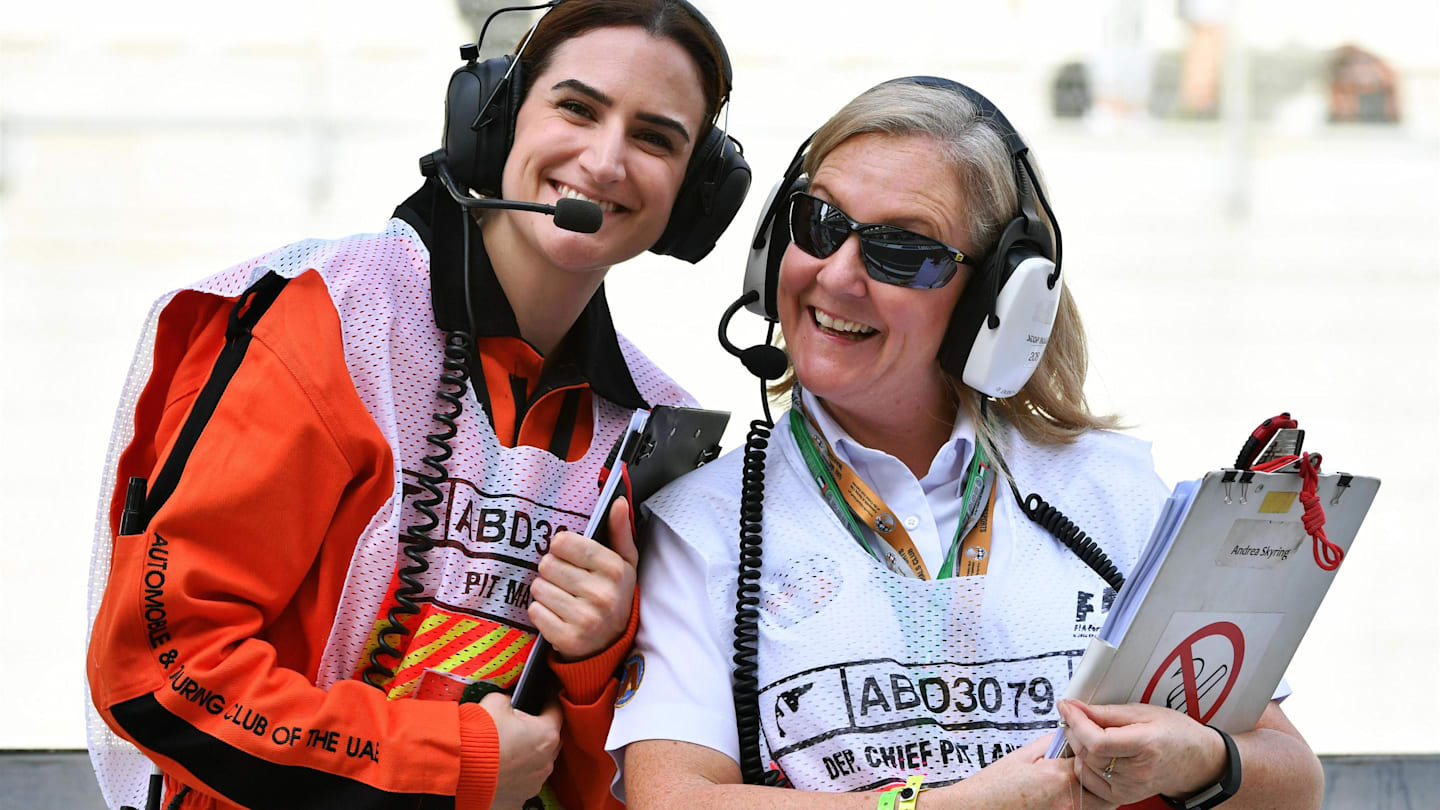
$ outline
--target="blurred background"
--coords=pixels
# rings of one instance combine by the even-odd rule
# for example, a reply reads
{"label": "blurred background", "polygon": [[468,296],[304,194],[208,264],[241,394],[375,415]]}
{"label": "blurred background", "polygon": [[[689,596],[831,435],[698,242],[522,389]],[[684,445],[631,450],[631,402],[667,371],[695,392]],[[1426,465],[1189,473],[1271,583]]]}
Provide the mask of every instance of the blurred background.
{"label": "blurred background", "polygon": [[[757,173],[749,200],[724,240],[698,267],[647,254],[614,270],[608,283],[617,325],[708,406],[736,412],[726,446],[742,444],[743,425],[759,413],[755,383],[714,341],[714,323],[740,289],[746,245],[762,200],[802,138],[852,96],[880,80],[916,73],[947,75],[986,93],[1028,137],[1065,235],[1065,269],[1093,342],[1089,395],[1154,443],[1159,472],[1171,483],[1228,464],[1257,422],[1284,409],[1294,413],[1327,466],[1385,480],[1357,542],[1292,665],[1287,713],[1322,755],[1440,753],[1440,709],[1430,695],[1440,676],[1440,552],[1432,533],[1440,499],[1435,470],[1440,387],[1440,4],[1402,1],[987,0],[974,2],[698,0],[730,48],[737,81],[727,121]],[[0,483],[5,551],[0,567],[0,642],[11,664],[0,671],[0,751],[84,748],[83,667],[88,569],[98,484],[119,394],[148,305],[161,293],[291,240],[381,230],[392,208],[420,183],[415,159],[438,146],[445,83],[492,1],[254,0],[244,4],[6,0],[0,19]],[[735,342],[761,338],[759,319],[736,318]],[[491,30],[512,43],[523,22]]]}

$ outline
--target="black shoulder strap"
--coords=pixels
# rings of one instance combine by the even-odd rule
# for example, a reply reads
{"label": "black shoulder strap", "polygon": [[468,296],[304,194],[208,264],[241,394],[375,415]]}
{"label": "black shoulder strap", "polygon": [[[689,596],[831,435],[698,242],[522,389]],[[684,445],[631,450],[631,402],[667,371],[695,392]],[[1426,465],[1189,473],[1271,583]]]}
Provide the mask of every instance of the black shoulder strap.
{"label": "black shoulder strap", "polygon": [[239,297],[230,314],[225,343],[206,383],[199,394],[162,469],[155,479],[145,502],[144,525],[148,523],[168,499],[177,485],[191,452],[214,412],[223,393],[243,360],[251,340],[253,327],[273,303],[290,279],[271,271],[255,282]]}

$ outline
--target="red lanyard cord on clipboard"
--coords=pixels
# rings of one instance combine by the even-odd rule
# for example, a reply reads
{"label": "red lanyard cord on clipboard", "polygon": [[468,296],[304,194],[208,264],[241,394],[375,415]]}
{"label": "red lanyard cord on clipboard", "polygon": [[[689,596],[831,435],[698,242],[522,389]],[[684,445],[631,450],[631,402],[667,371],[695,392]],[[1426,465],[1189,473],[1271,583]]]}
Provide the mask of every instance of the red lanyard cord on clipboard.
{"label": "red lanyard cord on clipboard", "polygon": [[1312,540],[1312,551],[1317,566],[1326,571],[1335,571],[1343,561],[1344,550],[1329,540],[1323,528],[1326,518],[1317,493],[1322,456],[1318,453],[1308,453],[1283,455],[1260,464],[1250,466],[1263,447],[1279,430],[1298,428],[1298,423],[1287,411],[1263,421],[1246,441],[1236,461],[1237,469],[1259,472],[1276,472],[1298,461],[1298,470],[1303,484],[1298,497],[1303,507],[1302,524]]}
{"label": "red lanyard cord on clipboard", "polygon": [[1317,454],[1305,453],[1300,468],[1303,484],[1299,498],[1304,508],[1302,522],[1312,539],[1312,545],[1315,561],[1319,567],[1327,571],[1335,571],[1343,561],[1344,551],[1337,545],[1329,541],[1323,528],[1325,516],[1317,494],[1318,484],[1318,475],[1321,457]]}

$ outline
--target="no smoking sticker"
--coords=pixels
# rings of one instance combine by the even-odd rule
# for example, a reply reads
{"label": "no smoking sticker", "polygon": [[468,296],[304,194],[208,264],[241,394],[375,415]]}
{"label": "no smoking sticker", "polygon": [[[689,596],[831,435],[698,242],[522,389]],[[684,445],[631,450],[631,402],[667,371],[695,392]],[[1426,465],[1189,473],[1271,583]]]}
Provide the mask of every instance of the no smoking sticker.
{"label": "no smoking sticker", "polygon": [[1178,613],[1172,619],[1137,685],[1139,701],[1184,712],[1201,723],[1210,723],[1225,709],[1227,699],[1238,684],[1251,677],[1281,619],[1279,614],[1226,614]]}
{"label": "no smoking sticker", "polygon": [[1235,684],[1243,668],[1245,648],[1243,631],[1232,622],[1216,622],[1198,629],[1174,648],[1152,675],[1140,702],[1160,705],[1184,712],[1201,723],[1207,723],[1221,707]]}

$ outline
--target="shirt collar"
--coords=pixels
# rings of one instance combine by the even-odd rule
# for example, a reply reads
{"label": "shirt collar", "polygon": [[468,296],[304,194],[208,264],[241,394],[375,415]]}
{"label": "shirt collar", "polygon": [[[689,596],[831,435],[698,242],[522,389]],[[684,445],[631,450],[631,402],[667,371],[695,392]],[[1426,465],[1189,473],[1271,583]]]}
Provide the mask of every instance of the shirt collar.
{"label": "shirt collar", "polygon": [[[954,497],[960,497],[966,468],[976,442],[975,431],[963,408],[958,407],[950,435],[937,451],[926,474],[919,482],[926,494],[941,486],[954,486]],[[867,447],[852,437],[832,418],[819,399],[809,391],[802,388],[801,395],[806,408],[840,460],[849,465],[867,482],[875,477],[867,472],[873,465],[891,463],[903,465],[899,460],[882,450]]]}
{"label": "shirt collar", "polygon": [[[464,302],[464,278],[459,271],[463,258],[463,228],[471,229],[470,274],[476,337],[521,337],[516,317],[487,255],[477,223],[454,202],[435,178],[430,178],[395,210],[394,216],[410,224],[430,252],[431,301],[437,325],[445,331],[469,329]],[[619,342],[601,284],[546,365],[567,378],[563,384],[584,382],[606,400],[628,408],[650,408],[635,386]]]}

